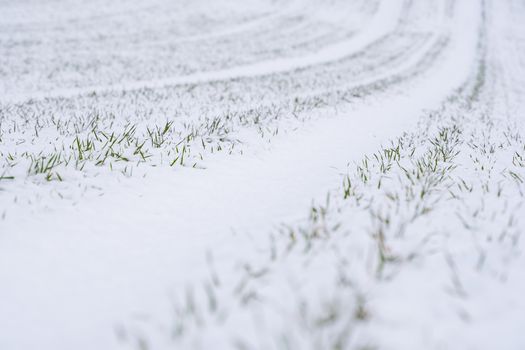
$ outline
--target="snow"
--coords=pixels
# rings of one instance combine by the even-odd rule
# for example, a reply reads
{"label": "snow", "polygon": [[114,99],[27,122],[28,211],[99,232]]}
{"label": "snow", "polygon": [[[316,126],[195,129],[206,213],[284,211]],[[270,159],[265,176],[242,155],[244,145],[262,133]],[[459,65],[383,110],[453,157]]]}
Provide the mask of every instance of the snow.
{"label": "snow", "polygon": [[[37,94],[12,96],[8,95],[3,99],[11,102],[38,98],[53,97],[67,97],[95,92],[100,93],[111,91],[123,91],[166,86],[201,83],[213,81],[265,75],[289,71],[329,62],[347,57],[362,50],[373,42],[395,29],[402,7],[402,0],[383,2],[371,21],[364,26],[355,36],[335,44],[322,47],[310,54],[296,57],[277,58],[215,71],[199,72],[180,77],[173,77],[146,81],[126,82],[121,84],[105,86],[92,86],[75,89],[54,90]],[[195,40],[204,36],[185,38],[185,40]],[[219,35],[225,35],[222,33],[214,33],[211,37]],[[209,35],[204,37],[209,39]],[[250,25],[254,25],[253,21]]]}
{"label": "snow", "polygon": [[[429,0],[423,5],[405,1],[355,2],[325,1],[326,13],[317,13],[314,2],[252,1],[238,10],[234,1],[220,1],[207,11],[203,0],[161,16],[165,20],[184,18],[184,11],[200,13],[196,18],[216,18],[224,28],[165,40],[202,44],[211,50],[198,72],[165,76],[143,80],[104,76],[95,69],[61,81],[36,70],[16,84],[19,69],[14,64],[2,70],[1,142],[2,173],[16,177],[0,181],[0,281],[0,349],[98,349],[137,348],[146,343],[153,348],[233,348],[235,343],[252,348],[280,348],[274,338],[287,334],[292,348],[328,348],[341,324],[320,332],[293,316],[297,300],[304,299],[313,314],[323,311],[323,299],[352,314],[356,295],[337,289],[332,281],[342,262],[348,260],[348,273],[364,296],[369,314],[362,323],[352,320],[352,338],[343,348],[357,348],[367,345],[390,349],[491,348],[521,349],[525,344],[518,327],[524,321],[522,243],[510,248],[487,245],[488,266],[508,282],[470,269],[478,253],[467,231],[450,218],[476,211],[479,202],[493,202],[494,208],[482,206],[476,236],[505,228],[509,206],[515,208],[513,231],[522,232],[523,186],[509,191],[508,177],[497,177],[510,169],[511,149],[499,152],[487,181],[505,184],[506,203],[481,190],[465,197],[465,204],[437,205],[436,213],[410,227],[404,240],[392,240],[392,249],[407,255],[426,234],[442,233],[432,247],[447,250],[449,260],[432,253],[388,271],[393,277],[384,281],[375,277],[368,212],[338,198],[344,175],[364,158],[408,131],[423,148],[434,130],[466,114],[466,121],[456,121],[475,142],[485,136],[481,114],[490,113],[502,130],[523,111],[518,87],[523,77],[522,62],[510,55],[506,46],[520,42],[504,34],[521,35],[510,23],[518,23],[525,10],[519,2]],[[152,99],[140,97],[149,91],[164,104],[170,105],[172,90],[189,101],[187,113],[178,114],[175,128],[197,126],[201,119],[193,114],[208,97],[189,97],[184,88],[203,85],[213,99],[224,100],[203,113],[227,118],[229,92],[247,100],[234,108],[251,110],[259,103],[270,103],[268,109],[285,111],[259,125],[230,124],[226,138],[238,139],[241,151],[212,153],[187,140],[193,158],[205,154],[198,167],[170,167],[165,159],[170,143],[148,162],[133,161],[133,175],[121,174],[122,162],[98,167],[86,161],[84,168],[61,164],[57,168],[64,180],[45,181],[41,175],[24,173],[24,150],[68,150],[70,131],[46,126],[35,136],[40,121],[30,120],[13,128],[16,105],[41,113],[42,124],[48,123],[48,111],[58,110],[58,119],[80,118],[92,102],[105,109],[126,90],[138,110],[152,108],[151,120],[135,119],[139,127],[166,117]],[[285,244],[281,233],[284,228],[302,227],[313,203],[324,203],[328,192],[337,204],[329,210],[330,220],[341,221],[349,236],[336,234],[313,245],[306,255],[297,249],[268,265],[269,275],[253,281],[255,292],[270,302],[242,308],[229,291],[244,277],[243,264],[265,267],[269,238],[275,239],[278,253]],[[240,51],[234,43],[267,32],[274,20],[301,13],[305,28],[338,19],[336,12],[350,9],[361,26],[350,37],[311,49],[268,57],[263,53]],[[180,339],[169,335],[174,322],[172,310],[191,288],[199,289],[213,271],[219,275],[223,291],[217,293],[219,308],[229,316],[219,323],[213,314],[201,315],[206,326],[187,325]],[[350,75],[344,84],[323,88],[323,69],[340,69],[342,61],[365,55],[376,45],[386,51],[390,37],[418,41],[417,33],[424,38],[402,61]],[[70,35],[78,23],[63,18],[75,17],[73,9],[60,12],[56,3],[42,5],[46,13],[57,13],[57,18],[45,22],[35,10],[33,22],[21,16],[5,20],[3,37],[18,41],[16,30],[38,24],[50,32],[51,40]],[[449,99],[476,90],[475,75],[480,69],[481,9],[489,6],[487,64],[489,72],[476,109],[468,109]],[[471,182],[486,175],[468,168],[470,150],[463,150],[458,172],[450,175],[451,186],[436,187],[436,202],[464,178]],[[136,4],[119,2],[106,10],[122,13],[120,34],[132,30],[134,14],[150,11]],[[207,68],[222,45],[254,62],[235,64],[213,70]],[[325,106],[300,109],[301,118],[293,118],[288,102],[297,98],[319,98],[330,93]],[[443,281],[449,281],[455,265],[467,296],[456,299],[443,291]],[[365,185],[358,189],[381,211],[390,208],[380,191]],[[292,84],[313,74],[322,68],[317,92]],[[282,79],[293,82],[275,101],[270,92]],[[64,65],[77,59],[64,40]],[[491,210],[502,213],[492,226],[483,214]],[[344,90],[360,93],[349,102],[336,93]],[[103,72],[103,61],[113,58],[108,46],[107,56],[92,64]],[[396,173],[383,181],[392,181],[392,191],[400,189]],[[429,112],[444,116],[425,127]],[[73,3],[96,13],[105,7]],[[133,113],[111,111],[134,122]],[[284,42],[291,49],[298,38],[293,35]],[[38,7],[34,2],[16,4],[24,9]],[[393,222],[413,210],[408,204]],[[32,50],[30,44],[16,50],[23,55]],[[78,36],[99,46],[97,40],[84,37],[80,26]],[[169,9],[170,4],[156,1],[154,7]],[[147,37],[128,47],[148,45]],[[497,129],[494,134],[502,144],[504,132]],[[16,154],[16,165],[10,166],[9,154]],[[243,10],[255,19],[243,22]],[[128,77],[149,75],[131,71]],[[160,11],[145,17],[152,22]],[[115,69],[125,71],[125,64],[118,63]],[[332,34],[345,29],[336,24]],[[95,23],[113,28],[104,20]]]}

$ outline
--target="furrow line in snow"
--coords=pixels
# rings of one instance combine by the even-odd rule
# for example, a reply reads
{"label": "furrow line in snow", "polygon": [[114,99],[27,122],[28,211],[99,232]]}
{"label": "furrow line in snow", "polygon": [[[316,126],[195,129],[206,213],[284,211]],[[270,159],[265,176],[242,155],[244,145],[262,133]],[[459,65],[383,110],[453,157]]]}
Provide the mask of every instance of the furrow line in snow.
{"label": "furrow line in snow", "polygon": [[373,20],[368,23],[364,29],[348,40],[324,47],[312,54],[299,57],[276,59],[218,71],[197,73],[181,77],[161,79],[149,81],[133,82],[104,86],[94,86],[82,88],[73,88],[31,95],[3,96],[2,101],[20,102],[32,99],[73,96],[95,92],[100,93],[115,91],[126,91],[144,88],[156,88],[168,85],[176,85],[207,82],[212,81],[233,79],[239,77],[258,76],[278,73],[336,60],[360,51],[364,49],[370,44],[395,29],[399,20],[399,16],[404,6],[404,2],[400,0],[394,1],[383,1]]}

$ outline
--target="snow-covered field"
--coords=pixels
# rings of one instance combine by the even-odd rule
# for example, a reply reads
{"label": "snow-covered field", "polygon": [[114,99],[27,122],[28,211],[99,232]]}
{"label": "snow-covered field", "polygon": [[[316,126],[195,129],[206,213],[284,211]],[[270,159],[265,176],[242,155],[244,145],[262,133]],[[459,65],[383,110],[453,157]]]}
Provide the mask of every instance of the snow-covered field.
{"label": "snow-covered field", "polygon": [[0,0],[0,350],[227,349],[461,349],[525,349],[525,202],[525,3],[520,0],[91,0]]}

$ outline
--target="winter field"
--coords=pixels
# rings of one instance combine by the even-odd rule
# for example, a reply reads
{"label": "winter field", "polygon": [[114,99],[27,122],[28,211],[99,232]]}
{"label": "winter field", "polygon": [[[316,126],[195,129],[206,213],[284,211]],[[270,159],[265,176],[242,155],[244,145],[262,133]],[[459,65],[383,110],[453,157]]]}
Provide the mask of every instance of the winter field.
{"label": "winter field", "polygon": [[408,350],[525,350],[525,52],[525,1],[519,0],[49,0],[0,0],[0,350],[228,349],[251,350]]}

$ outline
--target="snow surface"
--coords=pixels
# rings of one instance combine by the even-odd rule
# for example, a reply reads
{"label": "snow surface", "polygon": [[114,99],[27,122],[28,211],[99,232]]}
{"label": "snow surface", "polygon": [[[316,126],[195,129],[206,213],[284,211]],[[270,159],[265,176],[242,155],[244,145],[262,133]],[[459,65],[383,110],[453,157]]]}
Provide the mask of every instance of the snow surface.
{"label": "snow surface", "polygon": [[[368,349],[524,349],[525,339],[519,327],[525,323],[525,278],[522,241],[525,150],[521,117],[525,109],[524,34],[520,26],[525,14],[525,6],[518,0],[342,1],[338,0],[162,1],[39,1],[0,2],[0,159],[0,349],[246,349]],[[434,171],[444,173],[441,181],[424,172],[421,182],[405,180],[418,159],[438,146],[428,141],[445,130],[449,136],[440,147],[453,147],[453,160],[437,157]],[[363,170],[375,153],[398,141],[403,155],[386,171],[381,167]],[[431,189],[419,202],[408,194],[419,186]],[[352,182],[354,195],[341,197],[346,179]],[[294,232],[322,232],[321,236],[305,234],[304,248]],[[48,169],[40,169],[51,160],[59,160]],[[389,198],[408,197],[394,205]],[[341,276],[352,280],[348,289]]]}

